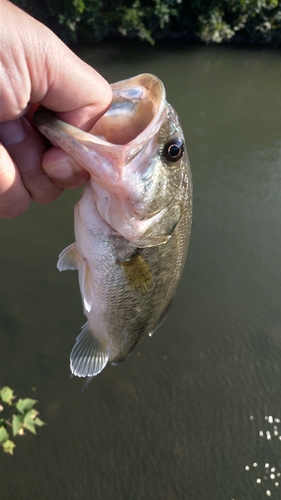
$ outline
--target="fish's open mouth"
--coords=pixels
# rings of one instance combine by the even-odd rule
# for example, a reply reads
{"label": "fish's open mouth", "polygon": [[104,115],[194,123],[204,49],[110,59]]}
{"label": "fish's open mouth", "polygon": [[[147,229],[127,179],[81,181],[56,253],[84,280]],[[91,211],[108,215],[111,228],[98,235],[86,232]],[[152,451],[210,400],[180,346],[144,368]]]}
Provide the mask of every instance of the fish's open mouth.
{"label": "fish's open mouth", "polygon": [[129,88],[124,89],[121,82],[112,85],[113,93],[113,100],[110,108],[98,121],[90,131],[92,135],[97,136],[111,144],[122,145],[128,144],[135,139],[146,130],[159,115],[163,101],[163,84],[158,80],[153,79],[153,89],[151,89],[152,83],[151,75],[141,75],[141,77],[131,79],[131,83]]}
{"label": "fish's open mouth", "polygon": [[138,170],[141,176],[148,165],[142,155],[137,162],[133,163],[134,158],[143,150],[147,158],[153,158],[161,128],[167,113],[167,108],[165,94],[165,89],[162,82],[155,76],[148,74],[143,74],[132,78],[112,84],[113,98],[112,104],[108,111],[101,117],[88,133],[58,119],[52,112],[44,108],[39,108],[34,115],[34,122],[42,133],[49,138],[53,145],[61,148],[71,156],[90,173],[92,179],[105,189],[109,185],[115,189],[128,192],[128,181],[120,187],[120,179],[124,177],[128,163],[132,172]]}
{"label": "fish's open mouth", "polygon": [[[118,145],[123,145],[128,143],[135,139],[149,125],[152,120],[154,115],[153,108],[153,102],[144,102],[140,99],[134,99],[132,102],[125,99],[118,99],[112,103],[111,107],[106,114],[102,116],[89,133],[107,140],[107,142]],[[140,93],[142,92],[140,88]]]}

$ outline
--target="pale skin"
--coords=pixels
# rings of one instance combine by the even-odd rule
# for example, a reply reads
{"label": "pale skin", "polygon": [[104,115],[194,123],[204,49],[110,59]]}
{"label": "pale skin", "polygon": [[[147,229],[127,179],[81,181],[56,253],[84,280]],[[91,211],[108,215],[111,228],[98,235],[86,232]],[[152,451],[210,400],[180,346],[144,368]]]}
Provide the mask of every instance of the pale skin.
{"label": "pale skin", "polygon": [[80,59],[71,51],[47,28],[6,0],[0,0],[0,217],[9,219],[17,216],[27,209],[31,200],[40,203],[48,203],[57,198],[65,188],[75,188],[85,183],[88,179],[88,173],[68,155],[58,148],[50,147],[31,125],[33,113],[38,103],[54,111],[59,118],[84,130],[88,131],[109,107],[112,97],[110,85],[92,68]]}

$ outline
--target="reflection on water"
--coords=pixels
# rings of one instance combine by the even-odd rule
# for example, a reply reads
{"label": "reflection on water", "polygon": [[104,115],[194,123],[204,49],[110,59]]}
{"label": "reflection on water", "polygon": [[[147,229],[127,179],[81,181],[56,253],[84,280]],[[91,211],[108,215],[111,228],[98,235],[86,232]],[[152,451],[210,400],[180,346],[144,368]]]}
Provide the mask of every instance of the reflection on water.
{"label": "reflection on water", "polygon": [[[265,422],[259,432],[259,436],[262,440],[260,447],[263,451],[258,455],[263,457],[263,460],[259,463],[255,461],[251,462],[245,466],[245,471],[248,476],[250,476],[249,487],[253,497],[258,494],[263,496],[265,498],[269,497],[276,500],[280,498],[281,478],[281,462],[280,458],[281,452],[281,434],[279,434],[280,426],[280,419],[270,415],[264,417]],[[272,462],[266,461],[270,447],[276,450],[277,460]],[[253,452],[252,457],[255,458],[255,449],[253,446]],[[250,420],[254,421],[254,416],[250,415]],[[239,500],[240,497],[236,497],[232,500]],[[250,485],[250,480],[253,484]]]}
{"label": "reflection on water", "polygon": [[160,330],[147,340],[119,367],[110,367],[98,376],[81,396],[81,380],[69,377],[69,354],[83,321],[76,273],[57,273],[56,257],[73,238],[73,206],[80,193],[68,192],[49,206],[32,206],[28,212],[15,221],[0,221],[1,241],[0,253],[1,275],[0,300],[0,383],[12,385],[18,395],[36,397],[42,418],[48,425],[38,431],[38,436],[27,436],[19,441],[13,457],[1,455],[1,500],[40,498],[115,500],[255,500],[280,498],[281,446],[280,440],[281,398],[281,272],[280,259],[281,237],[281,95],[280,91],[281,65],[279,51],[202,47],[156,49],[132,45],[128,47],[106,45],[91,51],[82,48],[80,54],[99,69],[111,82],[143,72],[154,72],[165,82],[169,101],[178,110],[185,133],[194,178],[194,214],[191,244],[186,268],[170,315]]}

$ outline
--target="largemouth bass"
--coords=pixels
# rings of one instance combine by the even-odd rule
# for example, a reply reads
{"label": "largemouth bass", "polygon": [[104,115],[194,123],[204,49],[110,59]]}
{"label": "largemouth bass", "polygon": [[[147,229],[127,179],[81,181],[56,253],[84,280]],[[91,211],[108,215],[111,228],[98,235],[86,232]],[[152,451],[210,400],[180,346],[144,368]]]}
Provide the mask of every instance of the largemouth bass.
{"label": "largemouth bass", "polygon": [[71,373],[79,377],[94,377],[109,363],[116,364],[124,359],[146,335],[150,335],[159,327],[166,317],[184,266],[191,232],[192,198],[192,186],[191,173],[182,130],[176,113],[166,100],[164,85],[157,77],[148,74],[141,75],[112,84],[113,100],[110,108],[87,133],[57,119],[53,113],[43,108],[35,113],[34,120],[38,128],[52,143],[68,153],[90,173],[90,180],[85,187],[81,198],[75,207],[75,241],[60,254],[57,266],[60,271],[78,269],[79,282],[84,311],[87,321],[77,338],[70,356]]}

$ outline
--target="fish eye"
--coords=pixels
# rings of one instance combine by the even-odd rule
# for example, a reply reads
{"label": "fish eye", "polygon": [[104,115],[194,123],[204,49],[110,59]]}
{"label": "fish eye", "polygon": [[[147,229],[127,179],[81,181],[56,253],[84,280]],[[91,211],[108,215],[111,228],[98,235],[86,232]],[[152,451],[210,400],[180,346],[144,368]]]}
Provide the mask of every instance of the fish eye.
{"label": "fish eye", "polygon": [[184,143],[182,139],[177,137],[175,137],[169,140],[165,145],[163,151],[163,155],[167,160],[171,162],[175,162],[182,158],[184,151]]}

